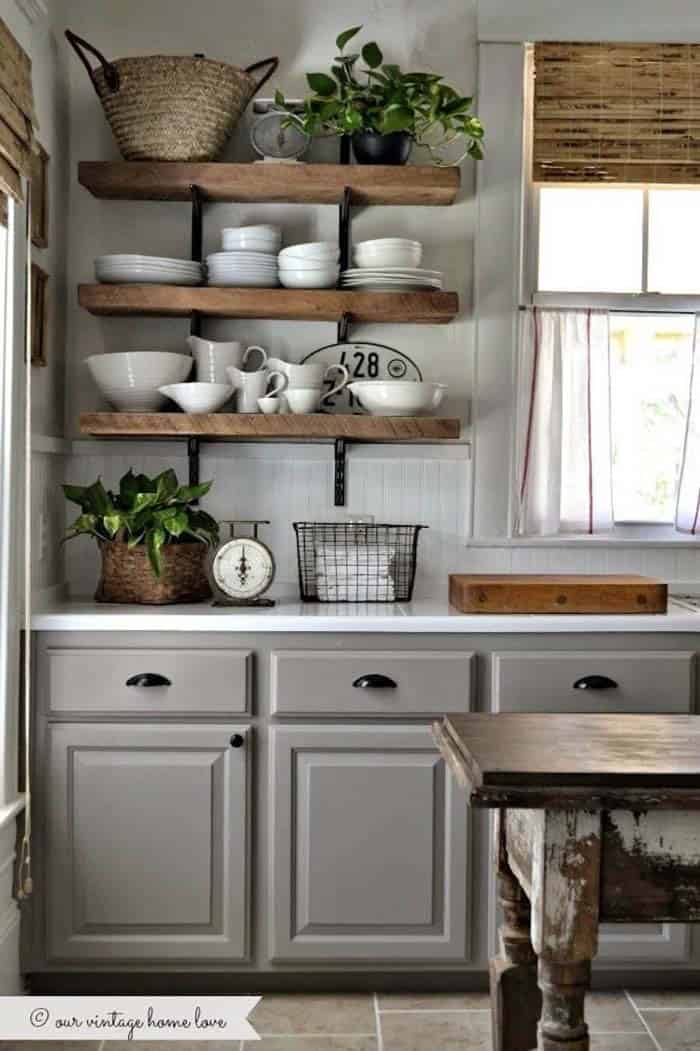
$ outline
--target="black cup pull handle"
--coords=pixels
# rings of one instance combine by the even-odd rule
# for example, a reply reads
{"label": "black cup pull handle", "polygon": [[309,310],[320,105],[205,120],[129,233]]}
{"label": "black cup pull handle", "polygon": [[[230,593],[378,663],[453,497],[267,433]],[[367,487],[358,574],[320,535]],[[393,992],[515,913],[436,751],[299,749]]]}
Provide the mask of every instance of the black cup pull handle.
{"label": "black cup pull handle", "polygon": [[573,689],[584,690],[605,690],[618,688],[618,683],[606,676],[602,675],[588,675],[577,680],[573,685]]}
{"label": "black cup pull handle", "polygon": [[231,736],[230,741],[231,747],[238,749],[244,745],[245,741],[244,737],[240,733],[236,733]]}
{"label": "black cup pull handle", "polygon": [[157,673],[139,673],[126,680],[126,687],[166,687],[172,685],[170,680],[166,677]]}
{"label": "black cup pull handle", "polygon": [[372,689],[393,689],[397,688],[397,683],[389,677],[382,674],[369,674],[361,676],[353,682],[353,688]]}

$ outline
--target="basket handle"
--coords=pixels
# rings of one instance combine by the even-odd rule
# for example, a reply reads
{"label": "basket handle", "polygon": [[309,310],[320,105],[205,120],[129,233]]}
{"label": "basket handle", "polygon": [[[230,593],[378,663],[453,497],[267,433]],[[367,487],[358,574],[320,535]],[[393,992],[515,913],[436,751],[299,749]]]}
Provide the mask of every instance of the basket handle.
{"label": "basket handle", "polygon": [[262,67],[269,66],[269,68],[256,84],[252,94],[255,95],[270,78],[278,68],[279,64],[279,57],[271,57],[257,62],[245,68],[245,72],[249,74]]}
{"label": "basket handle", "polygon": [[96,91],[99,93],[95,77],[95,72],[84,52],[87,51],[97,59],[102,68],[108,88],[113,94],[119,90],[120,82],[119,74],[115,66],[107,60],[101,52],[91,44],[68,29],[65,29],[65,36],[85,67]]}

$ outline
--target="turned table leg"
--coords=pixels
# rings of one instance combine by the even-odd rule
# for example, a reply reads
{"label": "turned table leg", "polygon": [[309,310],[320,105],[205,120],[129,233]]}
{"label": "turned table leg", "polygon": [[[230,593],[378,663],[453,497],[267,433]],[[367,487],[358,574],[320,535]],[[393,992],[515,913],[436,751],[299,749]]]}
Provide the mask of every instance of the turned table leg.
{"label": "turned table leg", "polygon": [[599,904],[601,826],[600,814],[580,811],[543,811],[536,814],[532,847],[532,939],[538,958],[538,976],[542,997],[542,1014],[538,1030],[538,1051],[590,1051],[590,1042],[584,1015],[585,996],[590,984],[591,962],[597,951]]}
{"label": "turned table leg", "polygon": [[530,938],[530,902],[508,865],[503,826],[503,812],[499,812],[496,818],[495,856],[498,882],[498,895],[504,918],[499,931],[500,955],[490,961],[490,975],[493,1051],[531,1051],[536,1046],[538,1021],[540,1016],[541,998],[537,982],[537,961]]}

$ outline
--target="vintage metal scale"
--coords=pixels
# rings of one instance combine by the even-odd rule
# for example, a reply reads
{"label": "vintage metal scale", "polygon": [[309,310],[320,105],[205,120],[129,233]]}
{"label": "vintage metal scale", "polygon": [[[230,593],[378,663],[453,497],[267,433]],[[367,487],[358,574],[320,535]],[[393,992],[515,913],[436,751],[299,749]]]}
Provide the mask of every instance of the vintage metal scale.
{"label": "vintage metal scale", "polygon": [[[230,538],[217,549],[212,565],[212,576],[216,591],[213,606],[226,606],[268,608],[275,605],[275,600],[262,597],[272,584],[276,569],[273,553],[258,537],[259,526],[270,524],[268,520],[223,520],[220,525],[229,525]],[[236,526],[252,526],[253,536],[236,536]]]}

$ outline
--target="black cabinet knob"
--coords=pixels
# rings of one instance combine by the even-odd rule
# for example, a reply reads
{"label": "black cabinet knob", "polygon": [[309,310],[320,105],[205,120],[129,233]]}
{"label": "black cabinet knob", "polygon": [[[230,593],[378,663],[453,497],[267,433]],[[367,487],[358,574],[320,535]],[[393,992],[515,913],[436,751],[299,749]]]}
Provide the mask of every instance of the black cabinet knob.
{"label": "black cabinet knob", "polygon": [[353,688],[372,689],[393,689],[397,688],[397,683],[389,677],[382,674],[369,674],[361,676],[353,682]]}
{"label": "black cabinet knob", "polygon": [[236,749],[240,748],[244,745],[245,741],[244,737],[240,734],[236,733],[231,736],[230,741],[231,746]]}
{"label": "black cabinet knob", "polygon": [[156,687],[171,686],[171,681],[166,677],[157,673],[139,673],[126,680],[126,687]]}
{"label": "black cabinet knob", "polygon": [[577,680],[573,685],[573,689],[584,690],[605,690],[618,688],[618,683],[606,676],[602,675],[588,675]]}

